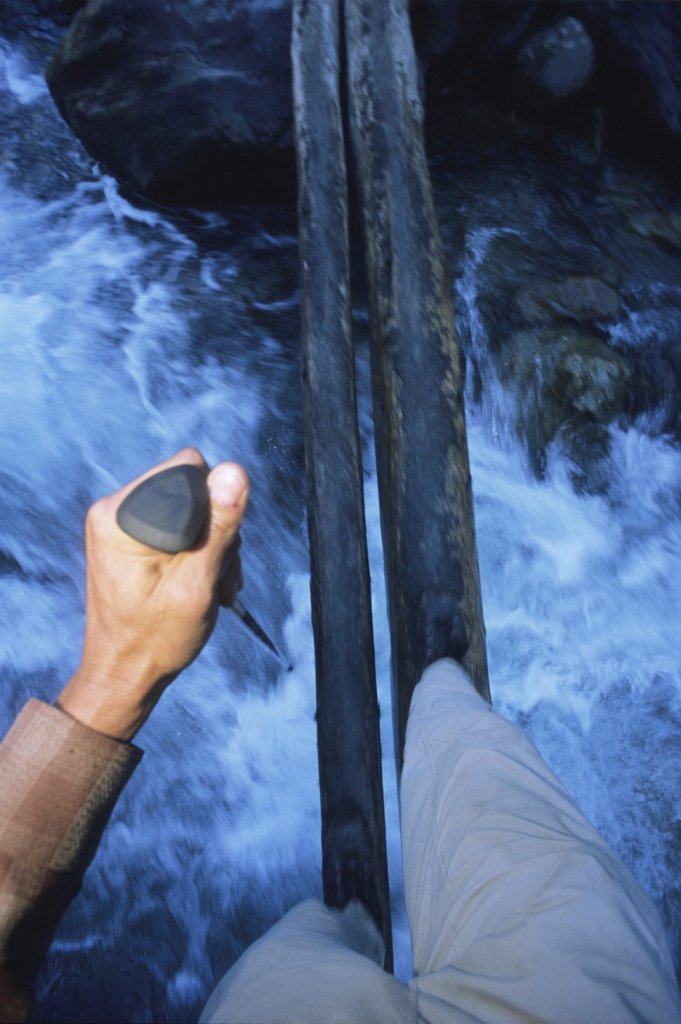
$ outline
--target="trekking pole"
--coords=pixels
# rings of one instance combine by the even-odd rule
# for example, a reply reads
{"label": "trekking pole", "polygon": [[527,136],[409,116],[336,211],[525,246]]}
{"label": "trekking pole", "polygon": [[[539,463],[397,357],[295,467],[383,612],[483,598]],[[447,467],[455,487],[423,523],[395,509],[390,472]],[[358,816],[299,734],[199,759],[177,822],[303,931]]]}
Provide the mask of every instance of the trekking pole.
{"label": "trekking pole", "polygon": [[[122,502],[117,512],[117,524],[124,532],[146,546],[172,554],[190,549],[202,534],[208,518],[208,492],[204,472],[194,465],[182,464],[159,472],[141,482]],[[235,598],[231,609],[250,632],[264,646],[289,670],[293,666],[287,665],[271,639],[239,599]]]}

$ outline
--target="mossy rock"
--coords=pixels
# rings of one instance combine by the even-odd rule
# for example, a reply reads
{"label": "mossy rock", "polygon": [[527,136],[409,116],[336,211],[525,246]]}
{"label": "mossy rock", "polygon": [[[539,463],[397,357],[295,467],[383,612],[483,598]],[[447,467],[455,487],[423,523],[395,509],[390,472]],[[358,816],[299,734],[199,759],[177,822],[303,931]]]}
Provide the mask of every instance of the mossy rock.
{"label": "mossy rock", "polygon": [[558,280],[542,282],[521,290],[516,297],[516,307],[523,322],[530,324],[537,324],[566,319],[582,322],[611,321],[617,319],[621,311],[619,295],[614,288],[595,277],[579,275],[571,275]]}
{"label": "mossy rock", "polygon": [[510,340],[505,350],[501,368],[502,380],[518,397],[517,429],[527,441],[531,456],[539,470],[543,467],[547,446],[568,423],[575,428],[586,422],[608,424],[627,411],[632,375],[626,359],[596,336],[564,325],[539,327],[517,332]]}

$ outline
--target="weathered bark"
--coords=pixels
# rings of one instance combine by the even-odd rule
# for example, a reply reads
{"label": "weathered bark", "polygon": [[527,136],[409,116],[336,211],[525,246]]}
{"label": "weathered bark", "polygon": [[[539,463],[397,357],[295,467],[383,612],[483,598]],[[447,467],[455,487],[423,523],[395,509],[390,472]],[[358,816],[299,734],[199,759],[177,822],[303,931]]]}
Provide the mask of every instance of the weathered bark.
{"label": "weathered bark", "polygon": [[425,590],[440,590],[452,595],[457,605],[457,655],[471,675],[481,695],[490,699],[464,410],[461,360],[455,336],[451,296],[423,144],[422,113],[406,0],[345,0],[349,117],[368,268],[372,333],[372,366],[379,486],[392,647],[393,703],[398,771],[401,763],[411,693],[424,667],[424,651],[418,629],[418,608]]}
{"label": "weathered bark", "polygon": [[392,952],[378,708],[376,692],[361,460],[355,396],[348,253],[348,208],[343,127],[339,95],[339,20],[337,3],[330,0],[295,0],[293,33],[294,105],[298,173],[305,411],[305,435],[312,586],[312,614],[316,656],[318,745],[322,815],[323,878],[325,903],[341,907],[358,896],[370,910],[386,942],[386,969],[392,969]]}

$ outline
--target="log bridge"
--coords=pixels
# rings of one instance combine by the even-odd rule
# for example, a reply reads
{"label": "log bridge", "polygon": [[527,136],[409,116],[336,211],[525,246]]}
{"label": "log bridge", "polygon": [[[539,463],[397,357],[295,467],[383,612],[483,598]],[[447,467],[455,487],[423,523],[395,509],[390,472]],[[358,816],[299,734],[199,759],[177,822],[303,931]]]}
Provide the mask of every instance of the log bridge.
{"label": "log bridge", "polygon": [[[439,589],[454,597],[459,656],[482,696],[490,700],[464,410],[462,362],[455,335],[451,290],[436,218],[423,140],[423,116],[406,0],[293,0],[292,52],[301,276],[305,438],[322,827],[323,897],[328,906],[342,907],[354,897],[364,901],[386,942],[385,969],[392,970],[392,945],[380,745],[360,443],[356,407],[350,275],[351,223],[360,223],[370,310],[373,411],[391,643],[393,722],[397,771],[401,766],[411,694],[426,664],[417,622],[423,593]],[[352,201],[360,217],[350,217]]]}

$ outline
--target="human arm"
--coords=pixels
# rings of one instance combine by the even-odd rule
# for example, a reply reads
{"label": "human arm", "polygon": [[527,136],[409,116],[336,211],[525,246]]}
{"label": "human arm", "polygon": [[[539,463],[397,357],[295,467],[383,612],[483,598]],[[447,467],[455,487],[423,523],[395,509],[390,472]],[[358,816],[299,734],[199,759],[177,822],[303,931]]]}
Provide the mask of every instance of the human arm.
{"label": "human arm", "polygon": [[[86,530],[87,568],[87,626],[82,662],[59,696],[56,708],[33,700],[25,707],[0,747],[0,1020],[22,1020],[28,1012],[31,985],[60,917],[77,892],[117,798],[142,754],[129,743],[171,681],[196,657],[212,631],[220,604],[230,605],[240,585],[238,530],[248,498],[248,481],[241,467],[223,463],[207,475],[210,503],[207,530],[192,550],[171,556],[145,547],[121,532],[114,521],[117,507],[142,478],[95,504],[88,515]],[[145,477],[176,464],[192,463],[207,471],[200,453],[188,448],[150,471]]]}
{"label": "human arm", "polygon": [[113,494],[93,504],[86,521],[87,583],[87,616],[83,656],[80,665],[58,698],[57,706],[79,722],[106,735],[128,741],[135,735],[168,685],[196,658],[214,628],[219,606],[232,604],[240,583],[240,563],[238,555],[238,531],[248,499],[248,484],[245,470],[233,463],[222,463],[206,476],[210,495],[209,520],[200,541],[189,550],[172,555],[145,546],[121,531],[115,523],[116,511],[124,499],[143,480],[171,466],[191,463],[208,472],[200,453],[187,448]]}

